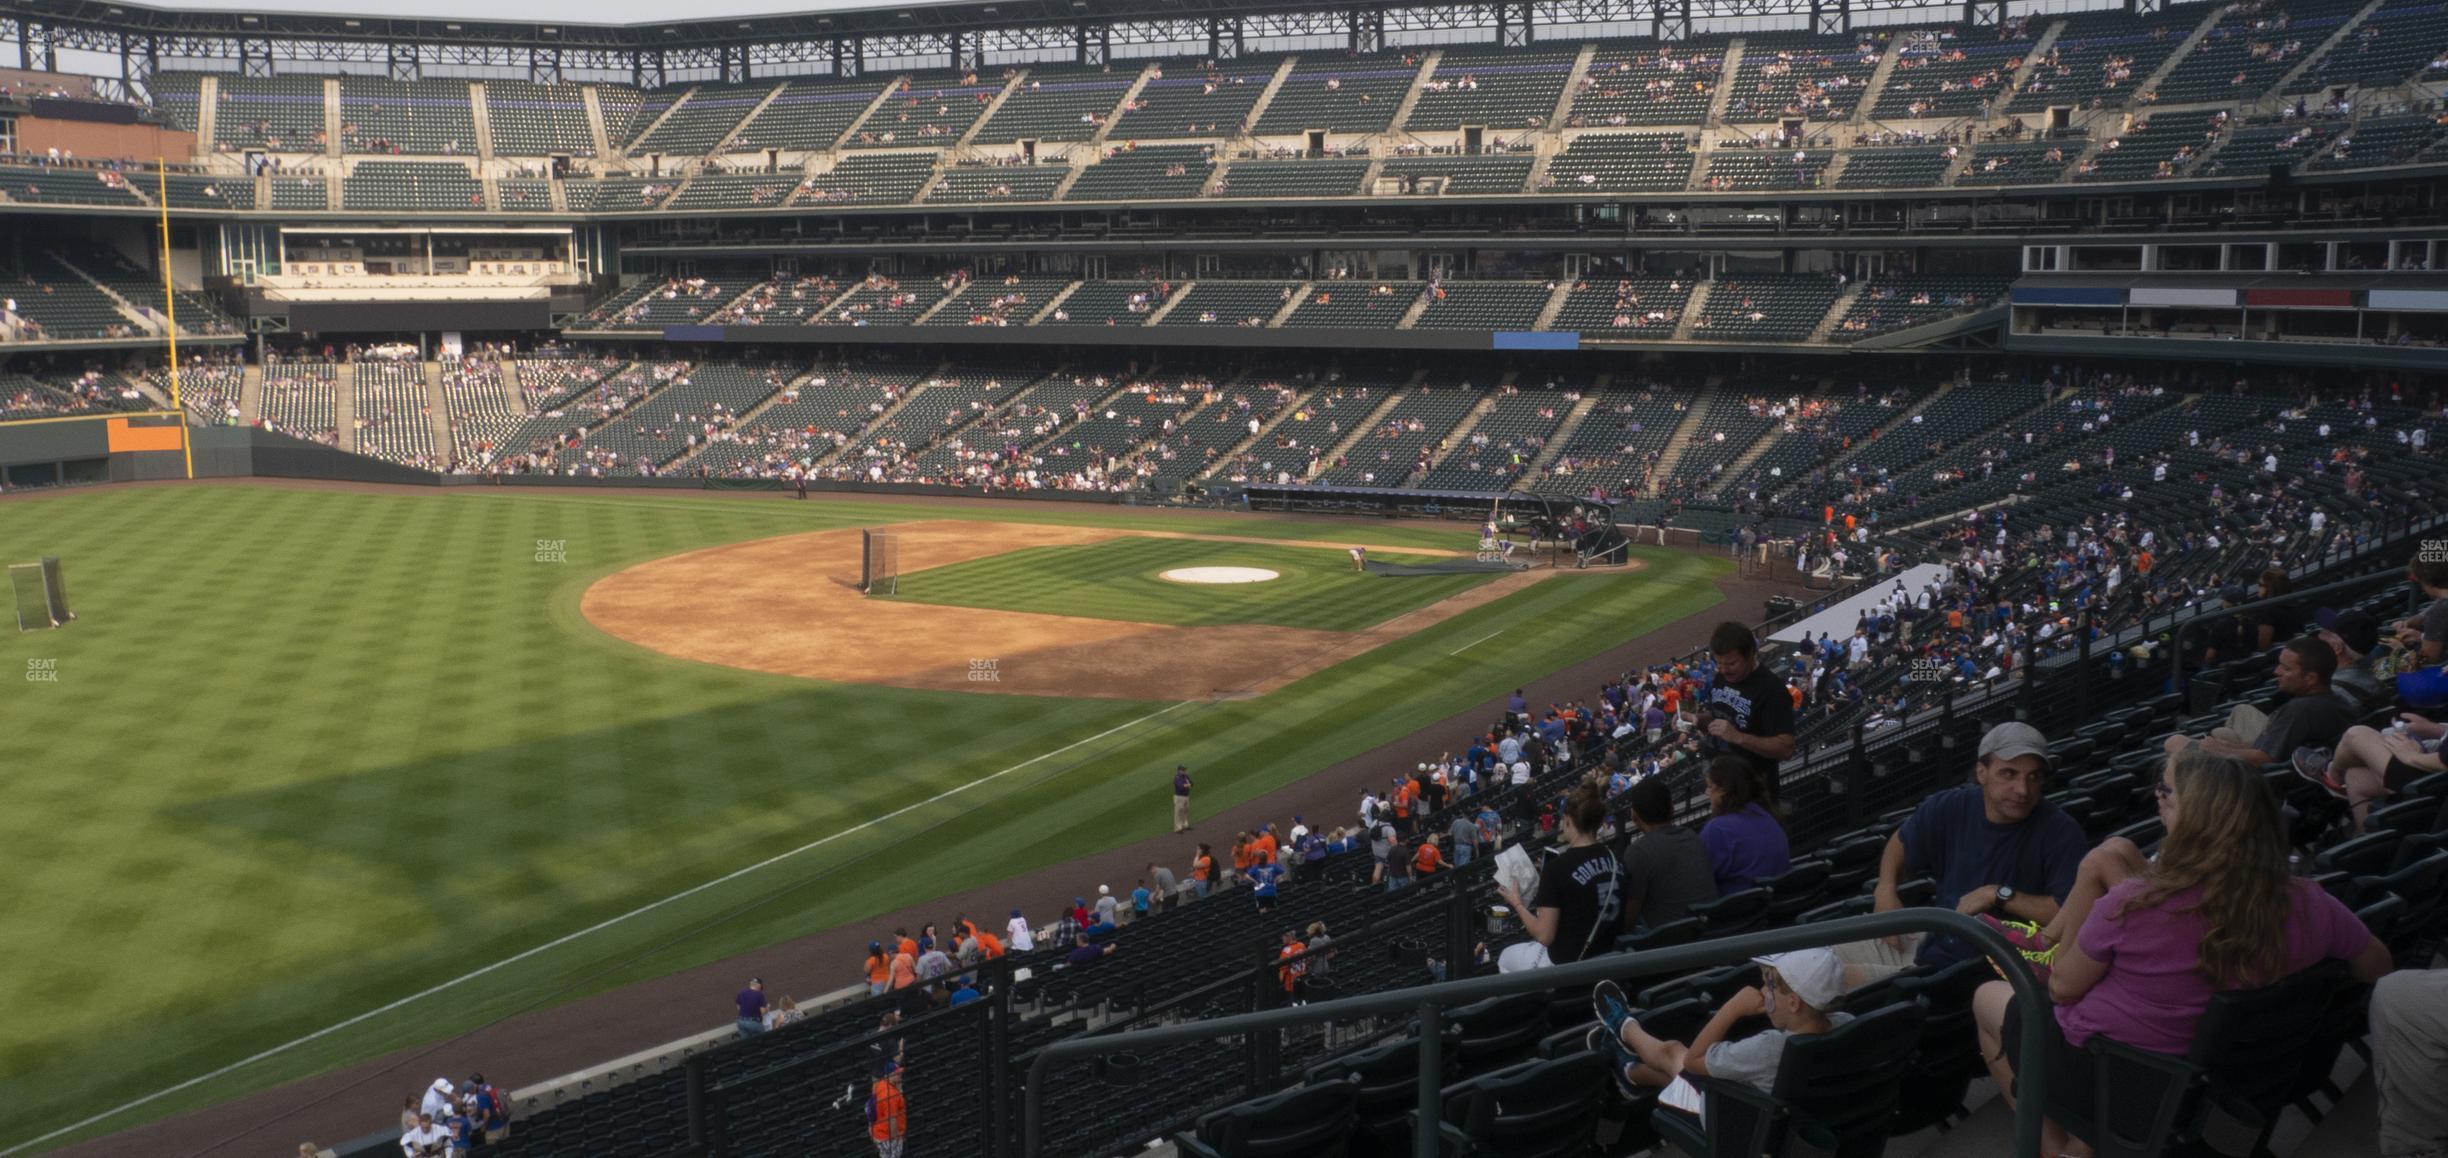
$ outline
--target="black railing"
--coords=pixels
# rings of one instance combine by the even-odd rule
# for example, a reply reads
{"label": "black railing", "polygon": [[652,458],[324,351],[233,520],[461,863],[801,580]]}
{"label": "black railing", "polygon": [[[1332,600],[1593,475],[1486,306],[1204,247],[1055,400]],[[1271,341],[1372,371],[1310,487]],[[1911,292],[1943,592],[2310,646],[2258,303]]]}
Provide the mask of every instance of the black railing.
{"label": "black railing", "polygon": [[2022,1030],[2017,1066],[2016,1158],[2039,1158],[2043,1110],[2047,1095],[2043,1051],[2054,1006],[2019,956],[2000,935],[1963,914],[1934,908],[1912,908],[1635,953],[1609,954],[1563,965],[1122,1033],[1060,1041],[1040,1049],[1027,1068],[1022,1136],[1026,1158],[1044,1155],[1044,1099],[1051,1065],[1241,1035],[1255,1037],[1290,1028],[1343,1020],[1412,1014],[1418,1018],[1420,1044],[1415,1154],[1436,1155],[1443,1096],[1442,1020],[1445,1009],[1494,998],[1587,986],[1635,973],[1663,973],[1745,961],[1760,955],[1912,933],[1950,934],[1963,938],[1996,964],[2019,998]]}

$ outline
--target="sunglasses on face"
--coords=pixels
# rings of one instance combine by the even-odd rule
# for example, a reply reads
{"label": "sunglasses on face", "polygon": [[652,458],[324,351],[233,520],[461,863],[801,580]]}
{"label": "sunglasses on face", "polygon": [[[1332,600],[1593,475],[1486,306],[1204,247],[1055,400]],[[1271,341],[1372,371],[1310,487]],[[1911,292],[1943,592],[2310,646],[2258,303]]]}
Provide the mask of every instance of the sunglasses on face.
{"label": "sunglasses on face", "polygon": [[2153,785],[2155,796],[2161,800],[2173,799],[2175,792],[2172,786],[2163,781]]}

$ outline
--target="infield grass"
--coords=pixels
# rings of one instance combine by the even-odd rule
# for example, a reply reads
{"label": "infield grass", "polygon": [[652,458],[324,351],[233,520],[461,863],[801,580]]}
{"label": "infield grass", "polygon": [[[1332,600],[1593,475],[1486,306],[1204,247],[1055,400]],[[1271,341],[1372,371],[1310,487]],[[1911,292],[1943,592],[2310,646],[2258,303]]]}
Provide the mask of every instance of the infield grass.
{"label": "infield grass", "polygon": [[[897,597],[904,601],[1189,626],[1256,624],[1341,631],[1357,630],[1454,595],[1495,577],[1494,573],[1391,577],[1356,572],[1346,552],[1331,549],[1129,536],[1088,545],[1029,548],[908,574],[900,578]],[[1189,566],[1240,566],[1276,570],[1280,578],[1256,583],[1192,585],[1160,578],[1162,571]],[[1378,555],[1378,561],[1423,564],[1441,561],[1435,556]]]}
{"label": "infield grass", "polygon": [[[673,660],[596,632],[577,612],[579,594],[601,574],[665,554],[774,534],[944,517],[1093,524],[1297,539],[1348,537],[1349,524],[1178,518],[1153,512],[1014,503],[989,508],[493,491],[417,495],[203,485],[82,491],[0,503],[0,561],[63,555],[80,621],[57,632],[0,636],[0,766],[9,776],[0,827],[0,1150],[167,1088],[902,808],[901,815],[76,1132],[88,1137],[614,986],[671,972],[1158,833],[1170,818],[1164,779],[1177,759],[1201,770],[1202,810],[1248,799],[1717,601],[1715,559],[1643,551],[1649,571],[1542,582],[1255,700],[1184,705],[951,694],[825,684]],[[1469,549],[1472,534],[1431,525],[1371,526],[1374,543]],[[402,1090],[360,1090],[368,1130],[386,1124]],[[779,992],[818,993],[852,980],[841,976],[775,978]],[[285,1150],[296,1140],[267,1134],[240,1142],[237,1153]],[[724,1021],[727,993],[712,993],[706,1023]]]}

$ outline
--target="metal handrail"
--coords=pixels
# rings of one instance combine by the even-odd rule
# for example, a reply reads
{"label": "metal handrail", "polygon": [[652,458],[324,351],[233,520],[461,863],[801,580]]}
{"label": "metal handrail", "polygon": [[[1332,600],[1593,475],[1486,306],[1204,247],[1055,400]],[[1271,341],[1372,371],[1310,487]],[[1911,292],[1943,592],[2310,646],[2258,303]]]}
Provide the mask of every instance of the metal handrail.
{"label": "metal handrail", "polygon": [[1760,955],[1914,933],[1950,934],[1966,940],[1994,963],[2020,999],[2022,1030],[2016,1073],[2018,1088],[2015,1134],[2017,1158],[2039,1158],[2043,1115],[2047,1094],[2043,1050],[2054,1006],[2017,953],[1999,933],[1960,913],[1936,908],[1912,908],[1625,954],[1607,954],[1564,965],[1236,1015],[1114,1035],[1058,1041],[1040,1049],[1028,1066],[1024,1106],[1024,1154],[1029,1158],[1043,1155],[1044,1101],[1050,1064],[1126,1051],[1147,1052],[1167,1046],[1322,1022],[1414,1013],[1421,1024],[1415,1155],[1437,1154],[1438,1123],[1442,1120],[1442,1016],[1445,1009],[1493,998],[1597,984],[1632,972],[1659,973],[1744,961]]}

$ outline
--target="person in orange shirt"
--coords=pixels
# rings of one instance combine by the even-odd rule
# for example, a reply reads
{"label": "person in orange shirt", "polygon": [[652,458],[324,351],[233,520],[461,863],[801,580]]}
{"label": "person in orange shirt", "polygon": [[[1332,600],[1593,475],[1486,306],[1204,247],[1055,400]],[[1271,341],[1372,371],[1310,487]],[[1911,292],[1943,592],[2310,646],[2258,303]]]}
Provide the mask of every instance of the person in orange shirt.
{"label": "person in orange shirt", "polygon": [[1197,852],[1192,863],[1192,880],[1193,888],[1199,898],[1204,899],[1209,895],[1213,884],[1214,862],[1210,845],[1201,842],[1197,847]]}
{"label": "person in orange shirt", "polygon": [[1439,851],[1436,838],[1432,836],[1422,840],[1413,860],[1413,873],[1415,878],[1422,879],[1446,867]]}
{"label": "person in orange shirt", "polygon": [[1803,707],[1804,695],[1800,687],[1789,684],[1787,689],[1793,706],[1797,711]]}
{"label": "person in orange shirt", "polygon": [[1237,834],[1232,854],[1232,863],[1236,878],[1246,879],[1250,869],[1257,860],[1254,844],[1246,832]]}
{"label": "person in orange shirt", "polygon": [[915,964],[915,954],[906,949],[896,954],[891,958],[889,976],[889,987],[894,990],[905,989],[916,982]]}
{"label": "person in orange shirt", "polygon": [[908,933],[906,929],[897,928],[895,932],[898,952],[909,956],[914,960],[918,953],[917,943]]}
{"label": "person in orange shirt", "polygon": [[1959,607],[1948,610],[1946,622],[1949,630],[1961,630],[1965,625],[1966,620],[1963,612]]}
{"label": "person in orange shirt", "polygon": [[1278,862],[1280,846],[1270,823],[1262,827],[1252,841],[1253,863],[1261,863],[1274,864]]}
{"label": "person in orange shirt", "polygon": [[866,963],[866,973],[870,995],[881,995],[889,986],[891,957],[885,952],[881,942],[871,942]]}
{"label": "person in orange shirt", "polygon": [[865,1110],[871,1139],[876,1146],[879,1158],[901,1158],[906,1137],[907,1123],[906,1101],[900,1083],[900,1067],[895,1061],[887,1060],[880,1064]]}
{"label": "person in orange shirt", "polygon": [[[1308,971],[1308,963],[1304,961],[1279,966],[1279,980],[1286,994],[1297,996],[1299,985]],[[1287,931],[1282,934],[1282,946],[1279,952],[1279,960],[1288,960],[1306,951],[1307,946],[1298,939],[1295,932]]]}
{"label": "person in orange shirt", "polygon": [[2136,570],[2139,575],[2145,576],[2149,575],[2155,562],[2153,554],[2148,550],[2143,550],[2137,554],[2135,562]]}
{"label": "person in orange shirt", "polygon": [[1406,838],[1412,833],[1412,802],[1417,794],[1417,782],[1410,777],[1399,777],[1394,796],[1395,821],[1399,833]]}

